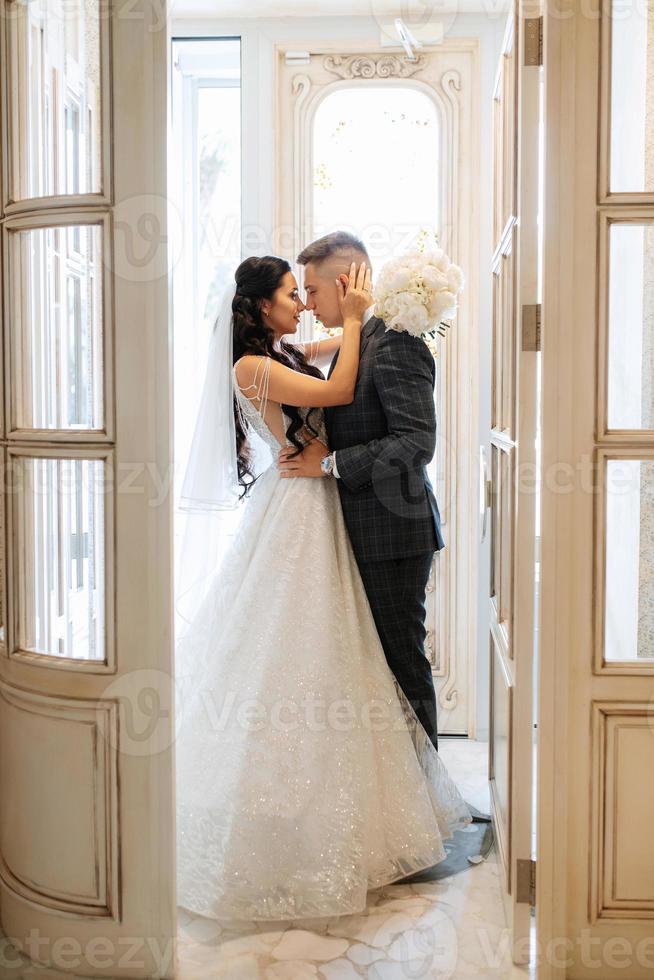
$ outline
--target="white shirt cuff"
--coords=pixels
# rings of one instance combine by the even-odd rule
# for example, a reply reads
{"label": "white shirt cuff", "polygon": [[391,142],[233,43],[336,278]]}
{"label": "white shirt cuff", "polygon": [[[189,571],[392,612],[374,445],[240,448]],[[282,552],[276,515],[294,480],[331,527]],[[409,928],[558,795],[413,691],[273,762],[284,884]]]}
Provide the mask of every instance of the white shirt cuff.
{"label": "white shirt cuff", "polygon": [[334,451],[333,456],[333,463],[334,463],[332,472],[334,477],[339,478],[339,474],[337,469],[336,458],[336,454]]}

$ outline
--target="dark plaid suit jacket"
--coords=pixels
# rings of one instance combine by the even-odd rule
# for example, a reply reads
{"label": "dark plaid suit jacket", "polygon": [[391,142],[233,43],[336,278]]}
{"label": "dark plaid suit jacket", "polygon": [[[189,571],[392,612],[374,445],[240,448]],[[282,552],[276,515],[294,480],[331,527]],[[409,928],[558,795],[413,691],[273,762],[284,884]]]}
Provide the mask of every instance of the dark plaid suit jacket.
{"label": "dark plaid suit jacket", "polygon": [[[387,331],[383,320],[373,316],[362,329],[360,363],[354,400],[351,404],[325,409],[326,426],[331,450],[335,451],[339,476],[337,481],[345,520],[357,560],[365,562],[404,557],[442,549],[444,545],[437,502],[426,469],[435,452],[436,426],[434,398],[435,368],[433,357],[424,341],[405,332]],[[337,353],[330,367],[330,376],[338,357]]]}

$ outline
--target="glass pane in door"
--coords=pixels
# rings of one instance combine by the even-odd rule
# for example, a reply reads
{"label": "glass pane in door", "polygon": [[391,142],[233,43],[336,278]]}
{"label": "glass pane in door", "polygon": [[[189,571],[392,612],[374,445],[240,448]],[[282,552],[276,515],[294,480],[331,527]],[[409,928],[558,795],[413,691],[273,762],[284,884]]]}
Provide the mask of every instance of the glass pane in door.
{"label": "glass pane in door", "polygon": [[101,17],[107,17],[107,7],[98,0],[68,0],[60,4],[46,0],[17,0],[8,6],[7,28],[9,33],[10,71],[9,101],[10,145],[13,151],[9,156],[10,198],[15,201],[44,196],[92,193],[101,191],[101,65],[100,42]]}
{"label": "glass pane in door", "polygon": [[654,661],[654,460],[636,459],[609,459],[606,464],[605,485],[605,568],[604,609],[605,618],[604,661]]}
{"label": "glass pane in door", "polygon": [[654,6],[650,3],[624,5],[617,0],[613,0],[611,7],[611,78],[610,111],[611,126],[610,141],[610,192],[654,192],[654,117],[651,110],[651,102],[654,96]]}
{"label": "glass pane in door", "polygon": [[102,430],[104,417],[103,394],[102,241],[103,228],[99,225],[65,225],[54,227],[9,231],[9,271],[12,288],[10,299],[10,332],[11,422],[11,429]]}
{"label": "glass pane in door", "polygon": [[610,226],[608,284],[609,290],[608,317],[608,429],[654,429],[654,223],[614,222]]}
{"label": "glass pane in door", "polygon": [[103,491],[106,478],[104,460],[12,456],[12,505],[15,510],[14,566],[16,570],[17,616],[14,645],[21,650],[56,657],[91,660],[105,660],[105,503]]}

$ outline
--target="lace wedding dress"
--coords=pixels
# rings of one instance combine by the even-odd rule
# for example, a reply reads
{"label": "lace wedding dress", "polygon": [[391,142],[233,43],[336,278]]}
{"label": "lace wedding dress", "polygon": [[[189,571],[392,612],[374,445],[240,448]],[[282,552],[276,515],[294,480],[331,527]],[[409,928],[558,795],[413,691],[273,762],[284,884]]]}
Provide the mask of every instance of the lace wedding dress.
{"label": "lace wedding dress", "polygon": [[[355,913],[366,909],[366,892],[436,864],[446,856],[443,841],[473,818],[387,664],[346,531],[335,479],[282,478],[273,463],[257,481],[236,535],[191,626],[178,644],[178,674],[181,687],[181,721],[176,744],[177,800],[178,904],[205,917],[254,920],[317,917]],[[240,391],[234,375],[235,392],[243,415],[276,457],[281,445],[252,402]],[[322,413],[314,410],[311,423],[320,417],[320,437],[326,442]]]}

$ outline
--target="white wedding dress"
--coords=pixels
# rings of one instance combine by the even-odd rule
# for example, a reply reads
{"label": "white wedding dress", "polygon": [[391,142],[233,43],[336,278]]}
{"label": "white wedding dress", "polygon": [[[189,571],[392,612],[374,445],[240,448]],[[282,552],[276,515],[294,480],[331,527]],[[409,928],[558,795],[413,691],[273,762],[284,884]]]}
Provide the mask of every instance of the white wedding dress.
{"label": "white wedding dress", "polygon": [[[278,920],[351,914],[366,909],[366,892],[436,864],[447,856],[442,841],[472,821],[469,810],[388,667],[347,534],[335,479],[283,478],[272,464],[257,481],[234,539],[189,630],[177,644],[182,717],[176,742],[177,798],[178,905],[216,919]],[[268,444],[275,460],[281,445],[250,400],[240,391],[234,377],[239,405],[257,434]],[[326,442],[322,412],[314,411],[311,419],[320,418],[321,437]]]}

